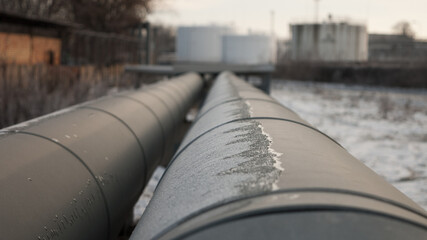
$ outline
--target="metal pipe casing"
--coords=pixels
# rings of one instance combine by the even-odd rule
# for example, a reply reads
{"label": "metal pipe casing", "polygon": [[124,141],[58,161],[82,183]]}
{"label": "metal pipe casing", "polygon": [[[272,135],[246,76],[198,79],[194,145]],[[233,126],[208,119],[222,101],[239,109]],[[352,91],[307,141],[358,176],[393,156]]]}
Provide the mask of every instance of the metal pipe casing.
{"label": "metal pipe casing", "polygon": [[223,73],[218,78],[211,89],[199,114],[161,180],[140,222],[132,235],[131,240],[152,239],[406,239],[427,239],[427,216],[424,210],[351,155],[335,141],[309,124],[292,111],[280,105],[273,99],[230,73]]}
{"label": "metal pipe casing", "polygon": [[150,176],[166,151],[170,151],[167,143],[173,134],[175,128],[183,122],[185,114],[199,95],[203,84],[202,79],[196,74],[187,74],[180,77],[159,83],[142,90],[124,93],[75,106],[49,115],[5,129],[0,131],[0,210],[0,239],[114,239],[119,233]]}

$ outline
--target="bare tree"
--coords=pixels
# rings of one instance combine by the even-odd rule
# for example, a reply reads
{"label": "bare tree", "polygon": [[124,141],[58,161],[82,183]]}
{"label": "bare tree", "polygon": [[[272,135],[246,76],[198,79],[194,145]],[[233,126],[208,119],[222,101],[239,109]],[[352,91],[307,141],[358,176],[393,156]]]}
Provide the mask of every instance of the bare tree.
{"label": "bare tree", "polygon": [[81,24],[90,29],[107,32],[124,32],[128,27],[133,26],[143,21],[147,15],[147,14],[151,12],[153,0],[74,0],[72,3],[72,13],[76,22]]}
{"label": "bare tree", "polygon": [[36,17],[71,21],[82,25],[89,29],[98,31],[109,32],[124,32],[129,27],[142,22],[151,11],[153,6],[153,2],[159,0],[0,0],[0,10],[12,12]]}
{"label": "bare tree", "polygon": [[64,0],[12,0],[14,1],[8,0],[0,0],[0,9],[4,11],[13,12],[25,15],[34,17],[54,19],[69,20],[71,17],[69,13],[66,9],[69,8],[70,1]]}
{"label": "bare tree", "polygon": [[401,21],[394,25],[393,29],[396,34],[398,34],[412,38],[416,37],[415,36],[415,32],[412,27],[410,23],[406,21]]}

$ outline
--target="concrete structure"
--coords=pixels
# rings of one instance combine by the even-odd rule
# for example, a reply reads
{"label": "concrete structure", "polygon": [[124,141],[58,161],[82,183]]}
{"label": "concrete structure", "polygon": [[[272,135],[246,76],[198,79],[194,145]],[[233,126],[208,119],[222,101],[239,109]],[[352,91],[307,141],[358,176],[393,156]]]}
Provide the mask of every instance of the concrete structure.
{"label": "concrete structure", "polygon": [[375,34],[374,34],[369,34],[369,61],[386,62],[391,62],[414,61],[412,62],[421,61],[427,61],[427,41],[423,41],[417,40],[412,37],[404,35]]}
{"label": "concrete structure", "polygon": [[368,58],[368,36],[366,26],[358,24],[352,24],[345,22],[330,22],[303,24],[294,24],[290,26],[292,34],[291,53],[291,59],[298,61],[366,61]]}
{"label": "concrete structure", "polygon": [[179,27],[177,33],[176,43],[177,55],[177,61],[180,62],[206,62],[204,63],[221,62],[222,60],[222,56],[223,42],[222,37],[225,35],[232,34],[234,30],[228,27],[218,26],[192,26],[190,27]]}
{"label": "concrete structure", "polygon": [[275,41],[272,37],[265,35],[228,35],[223,37],[223,63],[240,64],[259,64],[276,63],[276,46]]}

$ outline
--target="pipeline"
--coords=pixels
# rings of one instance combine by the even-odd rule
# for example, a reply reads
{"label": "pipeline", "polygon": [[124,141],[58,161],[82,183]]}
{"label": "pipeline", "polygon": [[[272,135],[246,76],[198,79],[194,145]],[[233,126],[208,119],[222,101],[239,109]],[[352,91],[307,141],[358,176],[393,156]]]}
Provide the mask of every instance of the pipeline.
{"label": "pipeline", "polygon": [[130,214],[146,183],[157,165],[167,157],[165,153],[172,150],[174,130],[183,122],[186,113],[199,96],[203,83],[201,78],[196,74],[187,74],[180,77],[158,83],[138,91],[122,93],[79,105],[11,127],[0,131],[0,207],[0,239],[29,239],[42,240],[65,239],[115,239]]}
{"label": "pipeline", "polygon": [[137,227],[132,234],[131,240],[160,239],[383,239],[427,239],[427,215],[424,210],[351,155],[335,141],[309,124],[292,111],[230,73],[222,73],[217,79],[205,100],[204,104],[190,130],[170,163]]}

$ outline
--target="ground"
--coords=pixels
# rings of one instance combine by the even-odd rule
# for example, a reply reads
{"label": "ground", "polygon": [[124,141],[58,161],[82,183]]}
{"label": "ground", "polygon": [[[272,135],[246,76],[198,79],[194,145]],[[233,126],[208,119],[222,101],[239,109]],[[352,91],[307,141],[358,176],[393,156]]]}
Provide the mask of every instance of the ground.
{"label": "ground", "polygon": [[336,140],[346,148],[350,153],[424,208],[427,209],[427,90],[409,90],[386,88],[380,88],[319,83],[276,80],[272,86],[272,96],[284,105],[292,109],[311,124]]}

